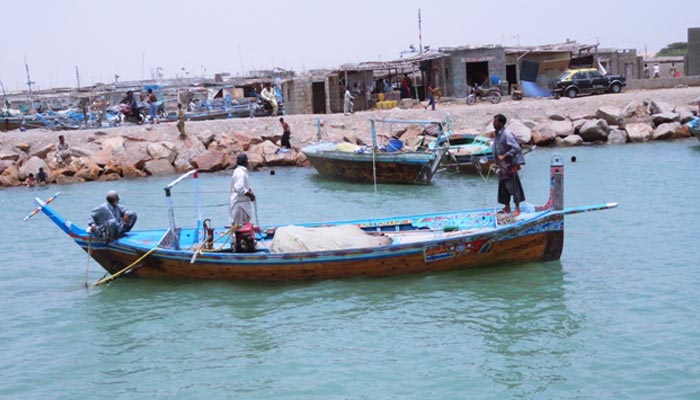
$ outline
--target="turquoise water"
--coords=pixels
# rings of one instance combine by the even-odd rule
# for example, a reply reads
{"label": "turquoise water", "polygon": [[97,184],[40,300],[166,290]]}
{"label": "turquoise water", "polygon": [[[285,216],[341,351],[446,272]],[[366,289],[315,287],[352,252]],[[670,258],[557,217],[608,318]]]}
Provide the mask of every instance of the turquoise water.
{"label": "turquoise water", "polygon": [[[0,399],[75,399],[108,397],[112,399],[457,399],[592,399],[700,399],[700,345],[698,253],[700,146],[696,139],[669,143],[558,149],[566,157],[566,204],[571,206],[617,201],[619,209],[567,217],[564,253],[560,261],[378,279],[361,279],[279,284],[120,279],[102,288],[82,288],[87,256],[41,214],[27,223],[20,220],[35,207],[31,199],[63,192],[52,205],[67,218],[84,226],[89,208],[102,202],[107,189],[119,189],[123,204],[139,213],[138,229],[163,227],[167,218],[162,187],[173,178],[51,187],[45,190],[9,189],[0,190],[2,265],[0,279]],[[440,175],[430,187],[380,186],[376,195],[371,186],[339,183],[318,178],[312,169],[278,169],[275,175],[264,172],[250,174],[258,199],[260,224],[384,216],[479,207],[495,202],[495,180],[486,185],[479,177]],[[549,159],[555,150],[539,149],[530,154],[522,177],[528,201],[541,204],[547,197]],[[226,219],[228,174],[202,175],[203,203],[210,206],[204,215],[223,225]],[[177,223],[190,224],[195,220],[190,182],[176,188]],[[104,274],[93,261],[88,274],[91,283]]]}

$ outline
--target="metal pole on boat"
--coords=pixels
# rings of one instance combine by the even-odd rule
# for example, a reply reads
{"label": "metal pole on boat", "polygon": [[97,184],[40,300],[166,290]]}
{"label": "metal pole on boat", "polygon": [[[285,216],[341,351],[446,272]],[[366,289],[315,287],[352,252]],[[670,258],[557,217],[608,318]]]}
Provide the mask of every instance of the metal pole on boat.
{"label": "metal pole on boat", "polygon": [[370,120],[371,124],[372,147],[372,158],[373,174],[374,192],[377,193],[377,189],[376,166],[376,157],[377,144],[376,135],[375,120]]}
{"label": "metal pole on boat", "polygon": [[564,168],[563,157],[558,154],[552,155],[550,172],[551,182],[551,193],[553,204],[553,210],[562,210],[564,207],[564,198],[563,194],[564,190]]}
{"label": "metal pole on boat", "polygon": [[167,186],[169,187],[164,188],[166,196],[166,200],[168,211],[169,227],[171,232],[175,234],[175,224],[173,204],[171,194],[171,187]]}
{"label": "metal pole on boat", "polygon": [[197,211],[197,225],[196,229],[194,233],[195,243],[199,243],[200,239],[200,233],[202,230],[202,223],[201,200],[199,188],[198,172],[195,172],[193,176],[195,192],[195,199]]}

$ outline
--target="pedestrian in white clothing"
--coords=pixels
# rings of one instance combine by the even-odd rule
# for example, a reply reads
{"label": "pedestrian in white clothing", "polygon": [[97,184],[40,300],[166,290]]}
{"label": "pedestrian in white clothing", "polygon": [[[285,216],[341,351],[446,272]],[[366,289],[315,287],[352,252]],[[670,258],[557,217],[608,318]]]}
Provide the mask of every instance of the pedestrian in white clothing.
{"label": "pedestrian in white clothing", "polygon": [[248,159],[246,154],[240,153],[237,157],[237,165],[232,175],[230,191],[230,221],[233,226],[241,227],[247,224],[251,220],[252,210],[251,202],[254,202],[256,198],[250,186],[247,169]]}
{"label": "pedestrian in white clothing", "polygon": [[348,87],[346,87],[346,90],[344,96],[344,114],[346,115],[354,113],[354,102],[353,104],[354,97],[351,93]]}

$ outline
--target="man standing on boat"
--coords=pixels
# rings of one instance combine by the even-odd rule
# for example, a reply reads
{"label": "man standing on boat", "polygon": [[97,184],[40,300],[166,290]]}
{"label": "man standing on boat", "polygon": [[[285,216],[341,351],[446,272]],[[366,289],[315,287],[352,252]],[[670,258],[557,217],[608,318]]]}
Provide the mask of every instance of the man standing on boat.
{"label": "man standing on boat", "polygon": [[256,198],[250,186],[247,167],[248,165],[248,156],[244,153],[239,153],[237,157],[237,165],[233,172],[231,181],[230,194],[230,221],[233,226],[241,227],[247,224],[251,220],[252,210],[251,202],[255,202]]}
{"label": "man standing on boat", "polygon": [[504,205],[503,211],[507,213],[511,213],[510,202],[511,196],[515,205],[515,211],[512,216],[520,216],[520,203],[525,200],[525,195],[518,175],[518,171],[525,162],[521,147],[514,135],[511,131],[505,128],[507,119],[503,114],[494,115],[493,125],[495,132],[495,138],[493,144],[493,154],[496,161],[497,168],[496,168],[499,180],[498,195],[498,202]]}
{"label": "man standing on boat", "polygon": [[116,191],[112,190],[106,194],[106,203],[95,208],[91,211],[89,227],[89,232],[96,232],[97,236],[105,240],[113,240],[122,237],[133,228],[137,219],[137,214],[127,209],[119,204],[120,197]]}

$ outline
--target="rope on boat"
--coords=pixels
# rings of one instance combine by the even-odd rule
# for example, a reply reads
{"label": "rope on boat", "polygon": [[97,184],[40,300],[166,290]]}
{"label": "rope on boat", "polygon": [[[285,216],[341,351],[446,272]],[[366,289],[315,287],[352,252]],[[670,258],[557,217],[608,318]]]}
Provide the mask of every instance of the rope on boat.
{"label": "rope on boat", "polygon": [[135,267],[139,263],[148,256],[158,249],[159,244],[147,252],[131,264],[116,273],[109,276],[94,283],[93,286],[99,286],[105,283],[111,282],[121,276]]}
{"label": "rope on boat", "polygon": [[87,288],[88,286],[88,274],[90,261],[91,257],[92,249],[91,247],[92,237],[88,237],[88,246],[87,257],[85,274],[84,279],[84,287]]}
{"label": "rope on boat", "polygon": [[[192,246],[193,253],[194,253],[190,261],[193,264],[196,260],[197,257],[205,252],[217,252],[221,250],[225,245],[229,241],[224,241],[218,248],[212,249],[205,249],[204,247],[206,243],[206,234],[202,243],[198,243]],[[239,226],[234,224],[227,230],[218,237],[211,242],[216,243],[221,239],[226,236],[230,236],[237,230]]]}

